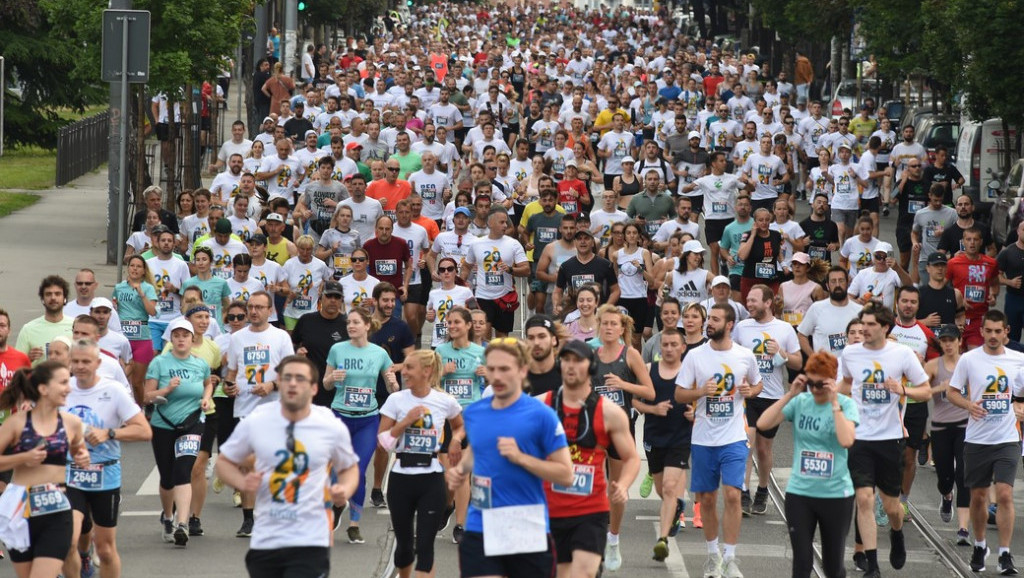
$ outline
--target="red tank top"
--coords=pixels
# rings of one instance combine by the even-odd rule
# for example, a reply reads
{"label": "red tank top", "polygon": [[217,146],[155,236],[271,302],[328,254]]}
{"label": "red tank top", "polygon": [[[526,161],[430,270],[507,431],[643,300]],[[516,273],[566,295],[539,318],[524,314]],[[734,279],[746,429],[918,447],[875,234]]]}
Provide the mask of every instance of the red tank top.
{"label": "red tank top", "polygon": [[[550,517],[561,518],[608,512],[610,509],[605,472],[606,449],[611,442],[603,422],[603,397],[598,396],[592,424],[581,408],[573,408],[562,405],[563,418],[562,423],[569,445],[575,475],[573,485],[569,487],[553,485],[549,482],[544,482]],[[596,445],[592,448],[584,448],[573,442],[587,433],[586,428],[592,428]],[[554,406],[554,397],[559,392],[554,391],[547,393],[544,399],[549,406]]]}

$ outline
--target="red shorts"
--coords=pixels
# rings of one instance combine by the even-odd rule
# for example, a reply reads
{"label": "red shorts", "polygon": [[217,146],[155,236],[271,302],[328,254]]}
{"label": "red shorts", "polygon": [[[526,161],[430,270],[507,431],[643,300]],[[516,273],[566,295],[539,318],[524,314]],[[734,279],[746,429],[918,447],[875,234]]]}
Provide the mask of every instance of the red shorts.
{"label": "red shorts", "polygon": [[141,364],[148,364],[154,357],[153,341],[150,339],[144,339],[140,340],[134,340],[130,341],[132,353],[133,362]]}
{"label": "red shorts", "polygon": [[981,333],[983,322],[983,318],[979,317],[977,318],[967,318],[962,338],[962,346],[966,349],[979,347],[984,344],[984,339]]}

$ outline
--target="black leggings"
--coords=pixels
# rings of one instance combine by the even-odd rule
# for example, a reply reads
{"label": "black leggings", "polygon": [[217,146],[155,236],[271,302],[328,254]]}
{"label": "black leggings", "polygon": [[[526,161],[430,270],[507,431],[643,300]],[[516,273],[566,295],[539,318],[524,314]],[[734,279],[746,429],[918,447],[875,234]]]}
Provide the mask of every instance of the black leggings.
{"label": "black leggings", "polygon": [[934,461],[937,478],[937,485],[939,493],[944,496],[952,492],[955,484],[956,490],[956,508],[968,508],[970,504],[970,492],[964,481],[964,461],[963,456],[966,427],[966,421],[954,423],[937,423],[933,422],[931,435],[932,443],[932,456]]}
{"label": "black leggings", "polygon": [[809,578],[813,569],[813,541],[816,527],[820,528],[823,568],[828,578],[844,578],[846,574],[843,557],[854,504],[854,497],[842,498],[814,498],[787,493],[785,501],[785,510],[793,552],[793,561],[792,574],[793,578]]}
{"label": "black leggings", "polygon": [[199,444],[204,428],[204,423],[198,422],[188,431],[182,434],[176,434],[174,430],[162,428],[156,426],[152,427],[152,445],[154,456],[160,479],[160,489],[171,490],[176,486],[187,485],[191,484],[191,474],[197,455],[183,455],[179,457],[175,457],[175,449],[177,438],[190,435],[196,436],[193,441],[195,442],[194,449],[198,452]]}
{"label": "black leggings", "polygon": [[[439,523],[445,509],[447,498],[444,473],[414,474],[403,474],[392,471],[389,477],[387,501],[394,530],[396,543],[394,561],[396,568],[403,568],[410,565],[415,559],[417,572],[430,572],[434,565],[434,543]],[[414,532],[414,514],[416,519]]]}

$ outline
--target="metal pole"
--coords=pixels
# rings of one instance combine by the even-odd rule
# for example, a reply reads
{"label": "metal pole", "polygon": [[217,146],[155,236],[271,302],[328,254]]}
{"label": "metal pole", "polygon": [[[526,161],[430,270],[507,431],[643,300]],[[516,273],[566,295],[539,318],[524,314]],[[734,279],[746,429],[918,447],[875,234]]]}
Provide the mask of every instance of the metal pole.
{"label": "metal pole", "polygon": [[[242,77],[243,68],[242,63],[243,51],[240,43],[236,50],[235,67],[235,76],[234,83],[237,93],[236,120],[243,120],[243,102],[242,98],[244,90],[244,85]],[[229,94],[225,94],[225,102],[229,98]]]}
{"label": "metal pole", "polygon": [[5,82],[5,60],[3,56],[0,56],[0,157],[3,157],[4,147],[4,123],[5,118],[4,113],[4,100],[6,87]]}
{"label": "metal pole", "polygon": [[119,149],[119,166],[120,166],[117,215],[118,219],[117,258],[117,281],[122,282],[123,272],[122,266],[125,240],[125,219],[127,179],[127,149],[129,108],[128,97],[129,88],[128,67],[129,21],[130,17],[124,15],[122,22],[121,96],[120,136]]}

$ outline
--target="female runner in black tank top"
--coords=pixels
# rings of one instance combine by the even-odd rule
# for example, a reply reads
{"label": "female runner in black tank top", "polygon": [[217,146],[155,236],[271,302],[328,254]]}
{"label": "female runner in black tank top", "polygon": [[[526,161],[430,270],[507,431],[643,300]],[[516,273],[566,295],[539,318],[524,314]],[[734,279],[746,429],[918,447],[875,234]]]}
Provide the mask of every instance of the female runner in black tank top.
{"label": "female runner in black tank top", "polygon": [[[67,468],[67,454],[70,447],[77,468],[88,467],[89,455],[84,443],[82,422],[78,417],[59,411],[71,390],[69,370],[57,361],[47,361],[32,370],[20,369],[0,396],[0,409],[9,410],[21,406],[24,410],[10,416],[0,428],[0,471],[13,470],[11,482],[0,499],[0,510],[5,510],[24,500],[23,508],[29,513],[28,519],[15,518],[9,526],[7,520],[0,521],[0,537],[8,547],[18,576],[38,575],[58,576],[71,546],[72,528],[71,506],[64,492]],[[28,409],[26,402],[35,403],[34,408]]]}
{"label": "female runner in black tank top", "polygon": [[[595,355],[596,369],[591,385],[608,400],[618,405],[631,414],[633,396],[645,400],[653,400],[655,396],[654,386],[639,351],[631,347],[633,328],[633,319],[622,313],[616,305],[604,304],[598,310],[598,339],[600,343]],[[614,537],[619,534],[625,510],[625,504],[611,504],[609,531]],[[623,463],[613,448],[608,448],[609,479],[619,479]],[[635,440],[635,419],[630,419],[630,432]]]}

